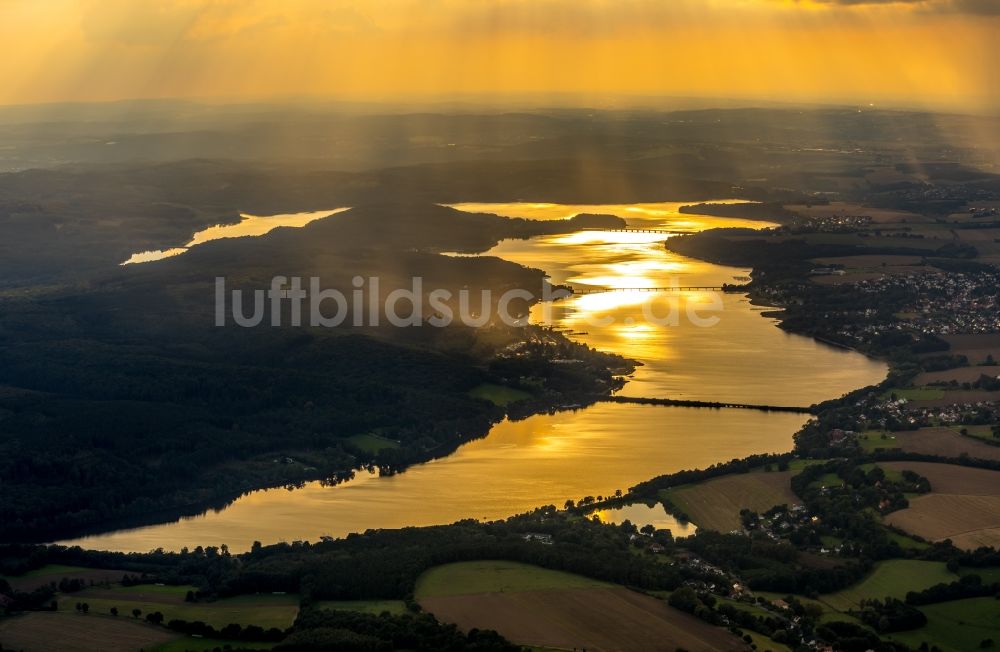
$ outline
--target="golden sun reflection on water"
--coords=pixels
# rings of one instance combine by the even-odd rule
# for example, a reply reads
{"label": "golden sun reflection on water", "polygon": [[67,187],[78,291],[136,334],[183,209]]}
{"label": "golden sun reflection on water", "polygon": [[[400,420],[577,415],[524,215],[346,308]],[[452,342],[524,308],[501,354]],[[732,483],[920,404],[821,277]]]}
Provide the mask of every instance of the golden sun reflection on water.
{"label": "golden sun reflection on water", "polygon": [[596,516],[602,523],[611,523],[619,525],[627,520],[640,529],[646,525],[651,525],[658,529],[669,529],[675,538],[690,536],[696,532],[697,527],[689,522],[683,522],[665,511],[661,504],[649,505],[637,503],[618,508],[597,510],[587,515],[592,517]]}
{"label": "golden sun reflection on water", "polygon": [[[248,550],[253,541],[271,542],[344,535],[368,529],[441,524],[465,518],[494,519],[588,495],[609,494],[655,476],[759,453],[789,450],[793,434],[805,421],[805,415],[728,409],[716,410],[599,403],[591,407],[499,423],[487,437],[465,444],[453,454],[383,479],[361,472],[355,480],[333,488],[316,482],[291,492],[280,489],[250,494],[223,510],[175,522],[95,536],[64,543],[124,551],[227,543],[235,551]],[[580,295],[533,307],[532,319],[573,333],[574,339],[642,362],[621,395],[780,405],[809,405],[885,379],[886,366],[857,354],[785,333],[741,295],[694,291],[653,292],[629,290]],[[661,234],[635,241],[630,233],[597,231],[574,237],[559,236],[503,241],[487,254],[547,271],[553,282],[622,287],[718,286],[750,272],[684,258],[665,250]],[[705,228],[727,226],[760,227],[768,223],[678,214],[676,204],[565,206],[550,204],[475,204],[476,210],[539,219],[561,219],[581,212],[614,214],[672,230],[680,223]],[[714,327],[698,326],[691,314],[720,317]],[[682,536],[681,524],[664,525]],[[662,516],[645,512],[628,520]],[[721,310],[709,311],[716,299]],[[617,512],[603,518],[627,517]]]}
{"label": "golden sun reflection on water", "polygon": [[240,222],[233,224],[215,225],[195,233],[185,246],[161,250],[137,252],[121,264],[128,265],[155,261],[185,253],[192,247],[217,239],[256,236],[263,235],[279,227],[301,227],[318,219],[327,217],[350,209],[346,207],[329,210],[265,216],[257,216],[246,214],[240,214]]}

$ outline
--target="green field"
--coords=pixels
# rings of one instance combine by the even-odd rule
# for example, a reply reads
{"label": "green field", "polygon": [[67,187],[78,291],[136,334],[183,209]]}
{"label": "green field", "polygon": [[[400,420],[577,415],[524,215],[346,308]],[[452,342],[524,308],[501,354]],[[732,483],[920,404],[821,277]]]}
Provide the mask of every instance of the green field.
{"label": "green field", "polygon": [[533,591],[550,589],[601,588],[616,586],[607,583],[571,574],[508,561],[478,561],[449,564],[427,570],[417,581],[415,593],[416,598],[438,597],[484,593]]}
{"label": "green field", "polygon": [[788,470],[794,472],[800,472],[808,467],[827,462],[829,460],[823,459],[797,459],[789,461]]}
{"label": "green field", "polygon": [[[70,577],[79,573],[92,571],[93,569],[81,567],[55,564],[49,564],[42,567],[17,576],[16,579],[50,578],[56,581],[64,577]],[[0,578],[7,579],[15,579],[8,576],[0,575]]]}
{"label": "green field", "polygon": [[317,608],[333,610],[350,611],[378,615],[384,612],[388,612],[392,614],[403,614],[407,612],[406,604],[401,600],[342,600],[338,601],[320,601],[314,604]]}
{"label": "green field", "polygon": [[958,580],[957,576],[947,571],[944,562],[935,562],[911,560],[892,560],[878,563],[873,572],[860,582],[839,592],[823,595],[819,599],[837,611],[845,611],[858,606],[860,600],[873,598],[882,599],[889,596],[903,600],[908,592],[921,590],[940,583],[950,583]]}
{"label": "green field", "polygon": [[349,443],[369,453],[377,453],[384,449],[393,449],[399,447],[399,442],[381,436],[373,433],[365,433],[367,434],[356,435],[346,439]]}
{"label": "green field", "polygon": [[64,578],[77,578],[85,581],[102,582],[115,582],[120,581],[125,572],[121,570],[111,570],[54,564],[50,564],[18,576],[0,576],[0,578],[7,580],[12,587],[22,590],[26,590],[56,582]]}
{"label": "green field", "polygon": [[747,630],[743,634],[750,635],[753,641],[754,650],[760,652],[791,652],[791,648],[783,644],[776,642],[760,633]]}
{"label": "green field", "polygon": [[91,614],[109,614],[112,607],[117,607],[121,619],[133,619],[132,610],[138,608],[142,611],[141,620],[149,613],[158,611],[164,615],[164,620],[179,619],[190,621],[201,621],[218,628],[234,623],[244,626],[257,625],[265,629],[273,627],[284,629],[292,625],[299,609],[298,595],[278,595],[264,594],[240,596],[208,602],[189,603],[184,601],[185,593],[193,588],[188,586],[171,586],[139,585],[127,587],[93,588],[60,597],[58,602],[60,611],[74,612],[76,603],[88,603]]}
{"label": "green field", "polygon": [[983,584],[987,584],[1000,583],[1000,567],[987,567],[983,568],[967,567],[960,568],[959,574],[963,576],[968,575],[977,575],[981,577]]}
{"label": "green field", "polygon": [[980,648],[980,643],[986,639],[991,639],[1000,644],[1000,603],[992,597],[984,597],[946,602],[920,607],[928,619],[928,624],[918,630],[898,633],[885,637],[905,643],[916,649],[924,640],[931,646],[935,645],[946,652],[963,652]]}
{"label": "green field", "polygon": [[822,475],[812,482],[810,483],[810,487],[821,487],[825,486],[830,487],[840,487],[845,481],[836,474],[837,473],[831,472]]}
{"label": "green field", "polygon": [[951,426],[953,430],[960,433],[964,430],[966,436],[981,440],[990,444],[1000,445],[1000,439],[994,437],[991,425],[969,425],[967,426]]}
{"label": "green field", "polygon": [[858,439],[859,446],[866,452],[872,452],[879,448],[890,449],[898,447],[896,437],[890,433],[884,433],[881,431],[865,431]]}
{"label": "green field", "polygon": [[930,544],[922,542],[907,536],[887,529],[887,534],[890,540],[895,541],[902,549],[917,550],[922,550],[930,547]]}
{"label": "green field", "polygon": [[512,403],[529,398],[531,394],[520,390],[504,386],[493,384],[482,384],[468,392],[469,396],[489,401],[499,406],[504,407]]}

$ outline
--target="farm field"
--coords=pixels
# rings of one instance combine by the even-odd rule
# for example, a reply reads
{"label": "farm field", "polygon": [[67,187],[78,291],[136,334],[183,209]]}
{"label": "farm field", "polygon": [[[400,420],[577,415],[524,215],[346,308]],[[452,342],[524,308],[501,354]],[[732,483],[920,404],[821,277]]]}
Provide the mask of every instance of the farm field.
{"label": "farm field", "polygon": [[908,508],[888,515],[885,519],[887,523],[930,540],[950,538],[957,547],[971,549],[984,545],[1000,545],[1000,472],[945,464],[914,462],[889,462],[882,466],[901,470],[909,468],[929,479],[933,492],[912,499]]}
{"label": "farm field", "polygon": [[968,382],[973,383],[979,380],[983,375],[994,377],[1000,376],[1000,367],[994,366],[973,366],[971,367],[960,367],[943,371],[923,372],[916,377],[913,382],[916,385],[922,386],[929,385],[933,383],[948,383],[952,381],[960,383]]}
{"label": "farm field", "polygon": [[178,634],[165,629],[135,621],[130,618],[58,612],[34,612],[25,615],[0,619],[0,644],[6,649],[28,652],[50,652],[55,649],[64,652],[105,652],[109,650],[136,651],[143,649],[149,650],[179,638]]}
{"label": "farm field", "polygon": [[[948,390],[942,392],[942,395],[938,397],[918,398],[911,399],[911,407],[918,408],[944,407],[955,404],[974,403],[982,401],[1000,401],[1000,392],[995,391],[975,390]],[[897,393],[909,391],[907,390],[896,390]],[[931,389],[922,390],[930,393]]]}
{"label": "farm field", "polygon": [[873,255],[859,255],[855,256],[834,257],[813,259],[814,263],[821,266],[841,266],[846,273],[842,275],[822,276],[812,276],[811,281],[823,285],[840,285],[857,282],[863,280],[872,280],[895,274],[926,273],[941,273],[937,270],[922,264],[923,258],[914,256]]}
{"label": "farm field", "polygon": [[878,449],[899,449],[908,452],[958,458],[963,454],[976,459],[993,460],[1000,460],[1000,446],[994,446],[960,434],[956,429],[945,427],[931,427],[918,430],[886,433],[886,439],[881,439],[881,433],[877,431],[865,433],[859,441],[865,451],[874,451]]}
{"label": "farm field", "polygon": [[384,612],[388,612],[394,614],[402,614],[407,612],[405,603],[401,600],[329,600],[314,603],[316,607],[322,609],[349,611],[378,615]]}
{"label": "farm field", "polygon": [[691,521],[700,527],[725,532],[740,528],[739,511],[744,508],[762,512],[778,504],[797,504],[801,501],[790,489],[791,472],[770,472],[756,471],[750,473],[729,475],[696,484],[682,486],[667,490],[661,494],[689,517]]}
{"label": "farm field", "polygon": [[909,645],[915,649],[926,641],[929,646],[936,646],[945,652],[963,652],[982,648],[981,643],[988,639],[1000,642],[1000,609],[995,598],[985,597],[940,603],[919,607],[928,619],[927,625],[916,630],[893,634],[886,637]]}
{"label": "farm field", "polygon": [[117,586],[106,588],[95,587],[74,593],[59,600],[60,612],[74,613],[76,602],[87,602],[91,615],[109,614],[112,607],[117,607],[121,618],[131,618],[133,609],[140,609],[143,617],[148,613],[158,611],[163,614],[166,622],[174,618],[192,621],[199,620],[218,628],[234,623],[244,626],[253,624],[266,629],[273,627],[284,629],[291,626],[298,612],[299,600],[297,595],[275,595],[265,594],[240,596],[209,602],[190,603],[184,601],[184,596],[192,587],[140,585],[131,587]]}
{"label": "farm field", "polygon": [[876,564],[874,571],[860,582],[836,593],[821,595],[819,600],[836,611],[846,611],[857,606],[862,599],[882,599],[888,596],[904,599],[907,592],[921,590],[937,584],[957,581],[958,577],[947,571],[944,562],[933,562],[913,560],[890,560]]}
{"label": "farm field", "polygon": [[945,391],[939,388],[923,387],[916,387],[914,388],[899,388],[886,392],[883,396],[886,398],[893,396],[911,401],[924,401],[942,399],[945,397]]}
{"label": "farm field", "polygon": [[947,335],[943,337],[951,346],[950,354],[964,355],[969,359],[969,363],[975,365],[985,363],[987,356],[992,355],[995,360],[1000,360],[1000,334],[962,334],[958,335]]}
{"label": "farm field", "polygon": [[126,571],[119,570],[100,569],[62,565],[50,564],[19,576],[1,576],[15,589],[22,591],[30,591],[36,588],[59,582],[62,578],[79,579],[88,582],[117,582],[121,580]]}
{"label": "farm field", "polygon": [[469,562],[447,565],[430,570],[418,581],[416,596],[422,607],[443,622],[454,623],[462,629],[482,628],[494,629],[513,642],[543,648],[584,649],[595,651],[656,650],[672,651],[678,648],[694,650],[749,650],[749,646],[723,629],[710,626],[692,616],[669,607],[664,601],[614,585],[597,582],[581,577],[508,562]]}

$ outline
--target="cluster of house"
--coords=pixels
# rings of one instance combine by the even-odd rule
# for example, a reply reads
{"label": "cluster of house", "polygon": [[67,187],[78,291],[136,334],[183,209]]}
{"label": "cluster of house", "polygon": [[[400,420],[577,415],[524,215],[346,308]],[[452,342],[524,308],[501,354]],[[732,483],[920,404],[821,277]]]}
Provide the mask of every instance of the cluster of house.
{"label": "cluster of house", "polygon": [[860,281],[855,286],[860,293],[882,296],[904,292],[913,298],[912,303],[900,311],[907,316],[901,325],[929,334],[941,335],[959,333],[979,334],[1000,332],[1000,272],[984,272],[971,273],[914,273],[884,276],[878,279]]}
{"label": "cluster of house", "polygon": [[956,425],[980,422],[995,423],[1000,422],[1000,405],[992,401],[978,401],[974,402],[959,403],[941,407],[914,409],[908,412],[909,419],[919,427],[934,425]]}
{"label": "cluster of house", "polygon": [[[948,405],[929,407],[915,406],[908,399],[891,394],[887,396],[874,396],[858,402],[855,406],[858,410],[858,423],[866,428],[881,429],[894,425],[909,429],[916,429],[924,427],[978,423],[1000,423],[1000,403],[986,400],[958,402]],[[848,445],[857,440],[859,433],[848,430],[833,429],[830,433],[831,445]]]}
{"label": "cluster of house", "polygon": [[[788,536],[800,528],[814,525],[819,522],[819,517],[810,514],[806,506],[797,504],[783,509],[777,508],[748,522],[744,523],[746,533],[762,533],[769,538],[775,541]],[[823,549],[819,551],[825,554],[835,551]]]}
{"label": "cluster of house", "polygon": [[776,233],[826,233],[849,232],[871,225],[873,221],[869,215],[833,215],[813,218],[774,229]]}

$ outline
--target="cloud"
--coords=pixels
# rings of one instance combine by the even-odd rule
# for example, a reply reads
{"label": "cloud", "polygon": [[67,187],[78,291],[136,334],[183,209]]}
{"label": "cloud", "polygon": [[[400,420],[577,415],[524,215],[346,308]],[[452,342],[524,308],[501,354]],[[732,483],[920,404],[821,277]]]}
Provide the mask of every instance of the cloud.
{"label": "cloud", "polygon": [[[1000,0],[811,0],[812,4],[849,7],[880,6],[886,7],[891,6],[914,9],[924,13],[953,14],[962,14],[982,16],[1000,16]],[[800,0],[796,1],[800,4],[806,4]]]}
{"label": "cloud", "polygon": [[93,42],[112,42],[125,45],[160,46],[181,41],[206,41],[247,36],[255,32],[294,29],[309,32],[320,31],[330,35],[369,33],[378,29],[365,13],[346,0],[304,0],[286,5],[258,0],[90,0],[84,6],[80,22],[84,35]]}

